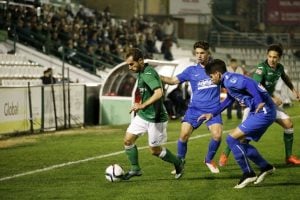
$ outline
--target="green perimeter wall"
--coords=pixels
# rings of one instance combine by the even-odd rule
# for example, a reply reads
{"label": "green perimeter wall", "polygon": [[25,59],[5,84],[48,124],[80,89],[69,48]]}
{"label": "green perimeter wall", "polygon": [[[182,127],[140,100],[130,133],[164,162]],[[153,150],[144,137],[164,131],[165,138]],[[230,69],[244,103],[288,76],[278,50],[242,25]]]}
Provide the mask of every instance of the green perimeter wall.
{"label": "green perimeter wall", "polygon": [[131,115],[129,113],[132,103],[132,99],[131,97],[127,98],[113,97],[104,97],[106,98],[102,99],[100,104],[101,106],[100,110],[101,114],[101,125],[112,125],[129,124],[131,119]]}

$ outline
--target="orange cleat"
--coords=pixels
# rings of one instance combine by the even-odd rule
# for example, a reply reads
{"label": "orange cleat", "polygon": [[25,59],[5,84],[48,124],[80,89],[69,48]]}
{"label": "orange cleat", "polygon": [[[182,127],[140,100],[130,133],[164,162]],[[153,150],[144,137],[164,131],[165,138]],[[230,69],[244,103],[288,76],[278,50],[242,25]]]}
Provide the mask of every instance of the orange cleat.
{"label": "orange cleat", "polygon": [[226,165],[228,160],[228,156],[227,156],[223,153],[222,153],[219,159],[219,166],[225,166]]}
{"label": "orange cleat", "polygon": [[291,156],[286,159],[286,163],[288,164],[295,165],[300,165],[300,159],[293,155]]}

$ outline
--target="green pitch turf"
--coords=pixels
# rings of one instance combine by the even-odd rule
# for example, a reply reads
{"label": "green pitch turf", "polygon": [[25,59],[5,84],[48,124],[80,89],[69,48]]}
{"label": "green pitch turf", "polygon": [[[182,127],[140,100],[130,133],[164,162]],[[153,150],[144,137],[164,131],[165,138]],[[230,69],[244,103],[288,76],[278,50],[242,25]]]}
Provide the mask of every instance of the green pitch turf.
{"label": "green pitch turf", "polygon": [[[186,159],[185,174],[180,180],[176,180],[170,173],[173,169],[171,165],[151,155],[147,147],[147,134],[140,138],[137,143],[143,175],[139,177],[135,177],[128,181],[113,183],[108,182],[104,176],[105,167],[116,162],[121,165],[125,170],[129,170],[129,164],[123,150],[123,138],[127,125],[110,127],[108,126],[79,129],[7,138],[0,140],[0,199],[82,199],[119,200],[176,199],[180,200],[187,199],[228,199],[232,200],[239,199],[277,199],[282,199],[286,200],[299,199],[300,189],[300,166],[287,166],[284,161],[283,129],[274,123],[258,143],[252,142],[266,159],[277,167],[275,173],[259,185],[251,185],[243,189],[238,190],[233,188],[241,176],[241,171],[231,155],[227,166],[220,168],[221,174],[211,174],[203,162],[210,137],[206,126],[202,126],[194,132],[188,146],[188,153]],[[294,103],[293,107],[285,109],[292,118],[295,126],[294,149],[294,154],[300,157],[300,103]],[[176,153],[176,143],[180,128],[180,120],[170,120],[168,128],[168,141],[166,145],[172,152]],[[235,118],[229,121],[224,115],[224,139],[220,149],[216,156],[216,162],[219,157],[221,151],[225,146],[225,137],[229,131],[237,125],[239,121]],[[253,165],[257,173],[259,173],[258,169]]]}

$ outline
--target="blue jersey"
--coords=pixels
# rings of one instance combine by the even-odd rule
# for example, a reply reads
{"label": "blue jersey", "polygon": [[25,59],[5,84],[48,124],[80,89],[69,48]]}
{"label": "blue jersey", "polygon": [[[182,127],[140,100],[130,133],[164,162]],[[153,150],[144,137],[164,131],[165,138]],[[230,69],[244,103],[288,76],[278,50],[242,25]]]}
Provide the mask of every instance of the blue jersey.
{"label": "blue jersey", "polygon": [[196,107],[199,109],[210,109],[214,108],[220,104],[220,87],[216,85],[212,82],[210,77],[206,74],[205,69],[204,67],[199,64],[198,65],[192,66],[187,67],[182,73],[177,75],[178,80],[182,83],[182,82],[189,81],[191,86],[192,92],[190,102],[190,107]]}
{"label": "blue jersey", "polygon": [[[271,106],[271,108],[274,104],[268,93],[265,89],[265,88],[260,85],[252,79],[251,78],[235,73],[227,72],[223,74],[222,79],[222,85],[227,89],[228,95],[236,100],[241,104],[243,104],[248,107],[250,108],[250,112],[251,112],[255,111],[257,107],[260,103],[264,102],[266,106]],[[224,104],[226,103],[225,101]]]}
{"label": "blue jersey", "polygon": [[[268,93],[265,88],[260,85],[254,80],[248,77],[235,73],[227,72],[222,75],[221,83],[227,90],[228,96],[221,104],[218,108],[214,110],[213,114],[217,115],[224,110],[227,106],[231,104],[236,100],[240,103],[250,108],[250,112],[246,120],[242,122],[239,126],[240,130],[245,134],[246,139],[251,140],[258,141],[265,132],[270,125],[275,121],[276,117],[276,107]],[[256,109],[260,103],[265,103],[264,107],[259,111],[255,113]]]}

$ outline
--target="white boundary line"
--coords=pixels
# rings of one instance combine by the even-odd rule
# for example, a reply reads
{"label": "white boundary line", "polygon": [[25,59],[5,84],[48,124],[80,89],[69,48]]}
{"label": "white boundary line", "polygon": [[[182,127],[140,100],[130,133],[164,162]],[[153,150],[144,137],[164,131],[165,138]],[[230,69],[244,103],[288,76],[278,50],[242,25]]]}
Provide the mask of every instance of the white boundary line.
{"label": "white boundary line", "polygon": [[[0,182],[16,178],[28,175],[35,174],[41,172],[49,171],[55,169],[64,167],[76,164],[78,164],[94,160],[99,159],[100,159],[117,155],[125,153],[123,149],[122,151],[118,151],[113,153],[106,154],[88,158],[80,160],[67,162],[65,163],[54,165],[47,167],[35,170],[17,174],[14,175],[1,178],[0,177]],[[192,140],[208,136],[212,135],[210,133],[208,134],[204,134],[195,136],[190,138],[189,140]],[[138,147],[139,151],[140,150],[144,149],[149,148],[148,146]],[[172,144],[178,142],[176,141],[173,141],[169,142],[164,143],[166,144]],[[223,131],[223,133],[230,132],[228,131]]]}
{"label": "white boundary line", "polygon": [[[54,165],[47,167],[35,170],[17,174],[14,175],[1,178],[0,177],[0,182],[24,176],[41,172],[48,171],[58,168],[62,168],[63,167],[86,162],[98,159],[109,157],[117,155],[124,153],[124,150],[116,152],[113,153],[97,156],[88,158],[80,160],[67,162],[65,163]],[[212,135],[209,133],[207,134],[200,135],[194,136],[189,138],[189,140],[192,140],[208,136]],[[139,151],[140,150],[148,148],[148,146],[138,147]],[[172,144],[177,142],[178,141],[174,141],[170,142],[166,142],[165,144]],[[292,118],[299,118],[300,116],[300,115],[291,117]],[[226,130],[222,132],[225,133],[227,133],[231,130]]]}

